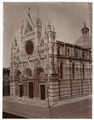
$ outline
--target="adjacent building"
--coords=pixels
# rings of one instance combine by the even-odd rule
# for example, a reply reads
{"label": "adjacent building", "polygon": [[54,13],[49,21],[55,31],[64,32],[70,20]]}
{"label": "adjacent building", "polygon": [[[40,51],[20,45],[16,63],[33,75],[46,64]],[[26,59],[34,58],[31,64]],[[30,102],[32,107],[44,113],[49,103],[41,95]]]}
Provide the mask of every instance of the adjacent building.
{"label": "adjacent building", "polygon": [[3,96],[9,96],[10,94],[10,78],[9,80],[10,74],[10,68],[3,68]]}

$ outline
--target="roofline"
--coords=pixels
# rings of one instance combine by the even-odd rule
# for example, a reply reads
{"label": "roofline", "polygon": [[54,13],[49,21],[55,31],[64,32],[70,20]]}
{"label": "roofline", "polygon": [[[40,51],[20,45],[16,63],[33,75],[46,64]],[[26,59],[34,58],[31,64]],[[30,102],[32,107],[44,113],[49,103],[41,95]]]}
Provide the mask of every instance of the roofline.
{"label": "roofline", "polygon": [[85,50],[90,50],[91,52],[91,48],[84,48],[78,45],[73,44],[64,42],[57,40],[56,43],[62,45],[67,45],[71,47],[77,48]]}

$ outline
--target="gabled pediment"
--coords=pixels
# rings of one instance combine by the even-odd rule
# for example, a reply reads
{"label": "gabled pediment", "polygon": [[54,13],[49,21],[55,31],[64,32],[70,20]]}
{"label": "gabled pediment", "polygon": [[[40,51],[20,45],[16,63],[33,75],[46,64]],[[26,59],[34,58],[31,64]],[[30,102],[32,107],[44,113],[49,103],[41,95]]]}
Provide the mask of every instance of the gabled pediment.
{"label": "gabled pediment", "polygon": [[30,14],[28,14],[26,20],[23,20],[25,21],[21,24],[23,24],[22,27],[22,31],[23,35],[30,33],[34,31],[34,24],[31,18]]}
{"label": "gabled pediment", "polygon": [[33,28],[34,29],[32,25],[30,24],[29,20],[26,20],[25,24],[24,33],[25,34],[32,32],[33,32]]}

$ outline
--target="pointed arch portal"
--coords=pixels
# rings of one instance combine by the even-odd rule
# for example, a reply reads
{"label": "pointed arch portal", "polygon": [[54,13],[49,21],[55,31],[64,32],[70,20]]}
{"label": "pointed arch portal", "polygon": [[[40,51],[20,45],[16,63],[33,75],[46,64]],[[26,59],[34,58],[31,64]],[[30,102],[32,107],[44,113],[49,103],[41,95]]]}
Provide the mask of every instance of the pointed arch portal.
{"label": "pointed arch portal", "polygon": [[[30,98],[36,98],[44,100],[46,99],[46,83],[47,81],[44,69],[41,67],[37,67],[39,68],[36,68],[34,76],[31,69],[30,68],[26,68],[23,72],[23,75],[20,70],[18,70],[14,73],[17,73],[15,74],[18,79],[19,77],[19,80],[15,82],[16,88],[17,88],[16,93],[16,95],[20,96],[18,97],[26,96]],[[20,81],[21,77],[22,75],[23,77],[22,81]]]}
{"label": "pointed arch portal", "polygon": [[45,82],[46,78],[45,72],[42,67],[38,67],[35,71],[36,80],[35,84],[36,82],[35,87],[37,88],[36,95],[38,97],[40,97],[40,99],[45,100],[46,98],[46,83],[45,85],[46,80]]}
{"label": "pointed arch portal", "polygon": [[38,67],[35,72],[36,79],[41,81],[45,81],[46,77],[45,72],[42,67]]}
{"label": "pointed arch portal", "polygon": [[15,70],[14,75],[15,73],[15,78],[14,76],[15,81],[20,81],[21,71],[19,70]]}
{"label": "pointed arch portal", "polygon": [[23,86],[21,76],[22,76],[22,72],[18,69],[16,71],[15,69],[14,75],[15,73],[15,78],[14,76],[15,82],[15,87],[16,85],[15,90],[15,95],[21,97],[23,96]]}
{"label": "pointed arch portal", "polygon": [[24,78],[27,79],[31,79],[32,75],[32,70],[30,68],[26,68],[23,73]]}

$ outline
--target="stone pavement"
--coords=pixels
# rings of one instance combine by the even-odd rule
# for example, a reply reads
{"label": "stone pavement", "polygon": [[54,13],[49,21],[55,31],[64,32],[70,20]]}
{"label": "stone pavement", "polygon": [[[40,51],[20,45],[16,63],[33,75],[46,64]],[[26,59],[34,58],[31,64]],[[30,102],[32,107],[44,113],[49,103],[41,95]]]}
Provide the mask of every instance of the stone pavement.
{"label": "stone pavement", "polygon": [[88,99],[84,100],[76,102],[72,103],[74,102],[63,105],[55,107],[52,108],[50,114],[50,118],[91,118],[92,116],[92,100],[91,99]]}
{"label": "stone pavement", "polygon": [[[63,104],[60,103],[60,102],[56,104],[60,104],[58,105],[54,105],[53,107],[49,108],[48,109],[46,105],[45,107],[39,106],[35,106],[34,102],[31,103],[33,104],[30,104],[23,102],[23,104],[21,100],[17,100],[17,98],[14,102],[14,99],[9,97],[7,98],[8,99],[4,98],[3,105],[3,110],[4,112],[13,114],[21,116],[27,118],[91,118],[92,116],[92,101],[90,97],[90,95],[88,98],[80,100],[79,98],[78,102],[75,98],[73,103],[73,100],[68,100],[71,102],[65,101],[65,105],[63,100]],[[45,103],[43,102],[42,102],[43,104]]]}
{"label": "stone pavement", "polygon": [[14,102],[27,105],[30,105],[42,107],[47,107],[48,106],[48,102],[43,100],[37,100],[39,99],[34,100],[36,99],[24,98],[26,97],[22,98],[24,97],[19,97],[7,96],[8,97],[3,97],[3,101],[6,102],[4,101],[9,102]]}
{"label": "stone pavement", "polygon": [[3,110],[4,112],[13,114],[27,118],[48,118],[48,114],[47,116],[48,112],[48,109],[41,107],[27,104],[23,104],[15,102],[4,101],[3,104]]}

